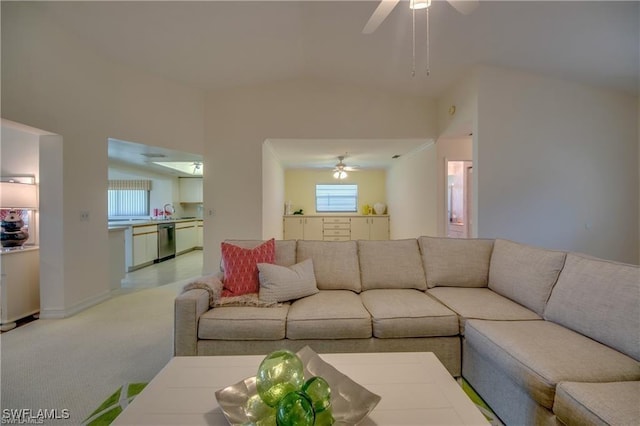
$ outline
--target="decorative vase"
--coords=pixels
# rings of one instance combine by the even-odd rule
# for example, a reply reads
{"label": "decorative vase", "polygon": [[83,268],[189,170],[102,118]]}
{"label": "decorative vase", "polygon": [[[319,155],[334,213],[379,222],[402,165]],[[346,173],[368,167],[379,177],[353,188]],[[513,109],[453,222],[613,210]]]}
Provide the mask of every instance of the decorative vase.
{"label": "decorative vase", "polygon": [[374,210],[377,215],[381,215],[385,213],[386,209],[386,205],[383,203],[377,202],[379,203],[375,203],[373,207]]}
{"label": "decorative vase", "polygon": [[21,212],[16,210],[10,210],[7,215],[3,217],[1,223],[0,240],[2,247],[20,247],[28,240],[29,235],[24,225]]}

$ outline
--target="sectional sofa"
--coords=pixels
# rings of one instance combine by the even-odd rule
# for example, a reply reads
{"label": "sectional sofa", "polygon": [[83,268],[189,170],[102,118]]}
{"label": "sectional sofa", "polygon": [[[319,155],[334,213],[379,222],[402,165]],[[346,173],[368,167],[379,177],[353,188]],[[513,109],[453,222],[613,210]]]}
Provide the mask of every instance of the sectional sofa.
{"label": "sectional sofa", "polygon": [[[639,424],[640,416],[640,267],[577,254],[543,249],[500,239],[455,239],[423,237],[416,239],[381,241],[275,241],[275,264],[288,268],[311,258],[317,290],[312,294],[270,307],[230,306],[211,308],[210,291],[192,288],[175,299],[175,355],[262,354],[284,347],[296,351],[307,344],[318,352],[433,351],[453,376],[463,376],[506,424]],[[236,241],[230,242],[249,249],[262,241]]]}

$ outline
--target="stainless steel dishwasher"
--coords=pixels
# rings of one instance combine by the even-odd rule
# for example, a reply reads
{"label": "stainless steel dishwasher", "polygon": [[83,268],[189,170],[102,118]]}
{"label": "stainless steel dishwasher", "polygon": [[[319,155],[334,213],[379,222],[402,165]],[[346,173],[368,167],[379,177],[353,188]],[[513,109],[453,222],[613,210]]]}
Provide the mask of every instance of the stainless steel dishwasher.
{"label": "stainless steel dishwasher", "polygon": [[157,225],[158,229],[158,256],[157,263],[165,260],[170,259],[175,257],[175,223],[162,223]]}

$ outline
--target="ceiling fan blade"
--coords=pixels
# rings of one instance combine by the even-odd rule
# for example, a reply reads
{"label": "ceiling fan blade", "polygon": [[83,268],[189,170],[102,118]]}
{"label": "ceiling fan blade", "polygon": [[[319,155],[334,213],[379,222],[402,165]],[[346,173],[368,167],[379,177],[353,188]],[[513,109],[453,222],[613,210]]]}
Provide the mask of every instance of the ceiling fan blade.
{"label": "ceiling fan blade", "polygon": [[386,18],[391,12],[395,7],[398,4],[399,0],[381,0],[374,12],[365,26],[362,31],[363,34],[369,34],[373,33]]}
{"label": "ceiling fan blade", "polygon": [[479,0],[448,0],[451,6],[455,8],[459,12],[465,15],[471,14],[479,5]]}

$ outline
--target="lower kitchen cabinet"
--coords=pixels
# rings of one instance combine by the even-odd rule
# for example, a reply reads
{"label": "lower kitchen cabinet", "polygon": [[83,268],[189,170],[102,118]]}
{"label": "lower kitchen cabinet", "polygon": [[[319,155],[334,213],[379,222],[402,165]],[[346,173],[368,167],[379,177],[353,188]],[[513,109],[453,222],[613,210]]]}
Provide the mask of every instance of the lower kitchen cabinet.
{"label": "lower kitchen cabinet", "polygon": [[295,239],[308,240],[323,240],[323,217],[306,217],[298,215],[297,216],[287,217],[284,218],[284,239],[291,240]]}
{"label": "lower kitchen cabinet", "polygon": [[331,216],[285,216],[283,220],[284,239],[343,241],[352,240],[388,240],[390,236],[389,233],[389,216],[385,215],[373,216],[353,216],[333,215]]}
{"label": "lower kitchen cabinet", "polygon": [[197,246],[198,242],[198,230],[196,220],[191,222],[180,222],[176,223],[176,255],[189,251],[193,250]]}
{"label": "lower kitchen cabinet", "polygon": [[133,227],[133,234],[132,238],[133,242],[133,255],[132,264],[133,268],[154,262],[158,257],[158,240],[157,225],[148,225],[144,226]]}
{"label": "lower kitchen cabinet", "polygon": [[389,217],[385,216],[370,216],[368,217],[355,217],[351,218],[351,239],[356,240],[389,240]]}
{"label": "lower kitchen cabinet", "polygon": [[0,331],[7,331],[16,327],[16,321],[40,311],[39,259],[39,249],[35,247],[26,247],[22,249],[4,252],[0,254],[1,267],[0,286]]}

